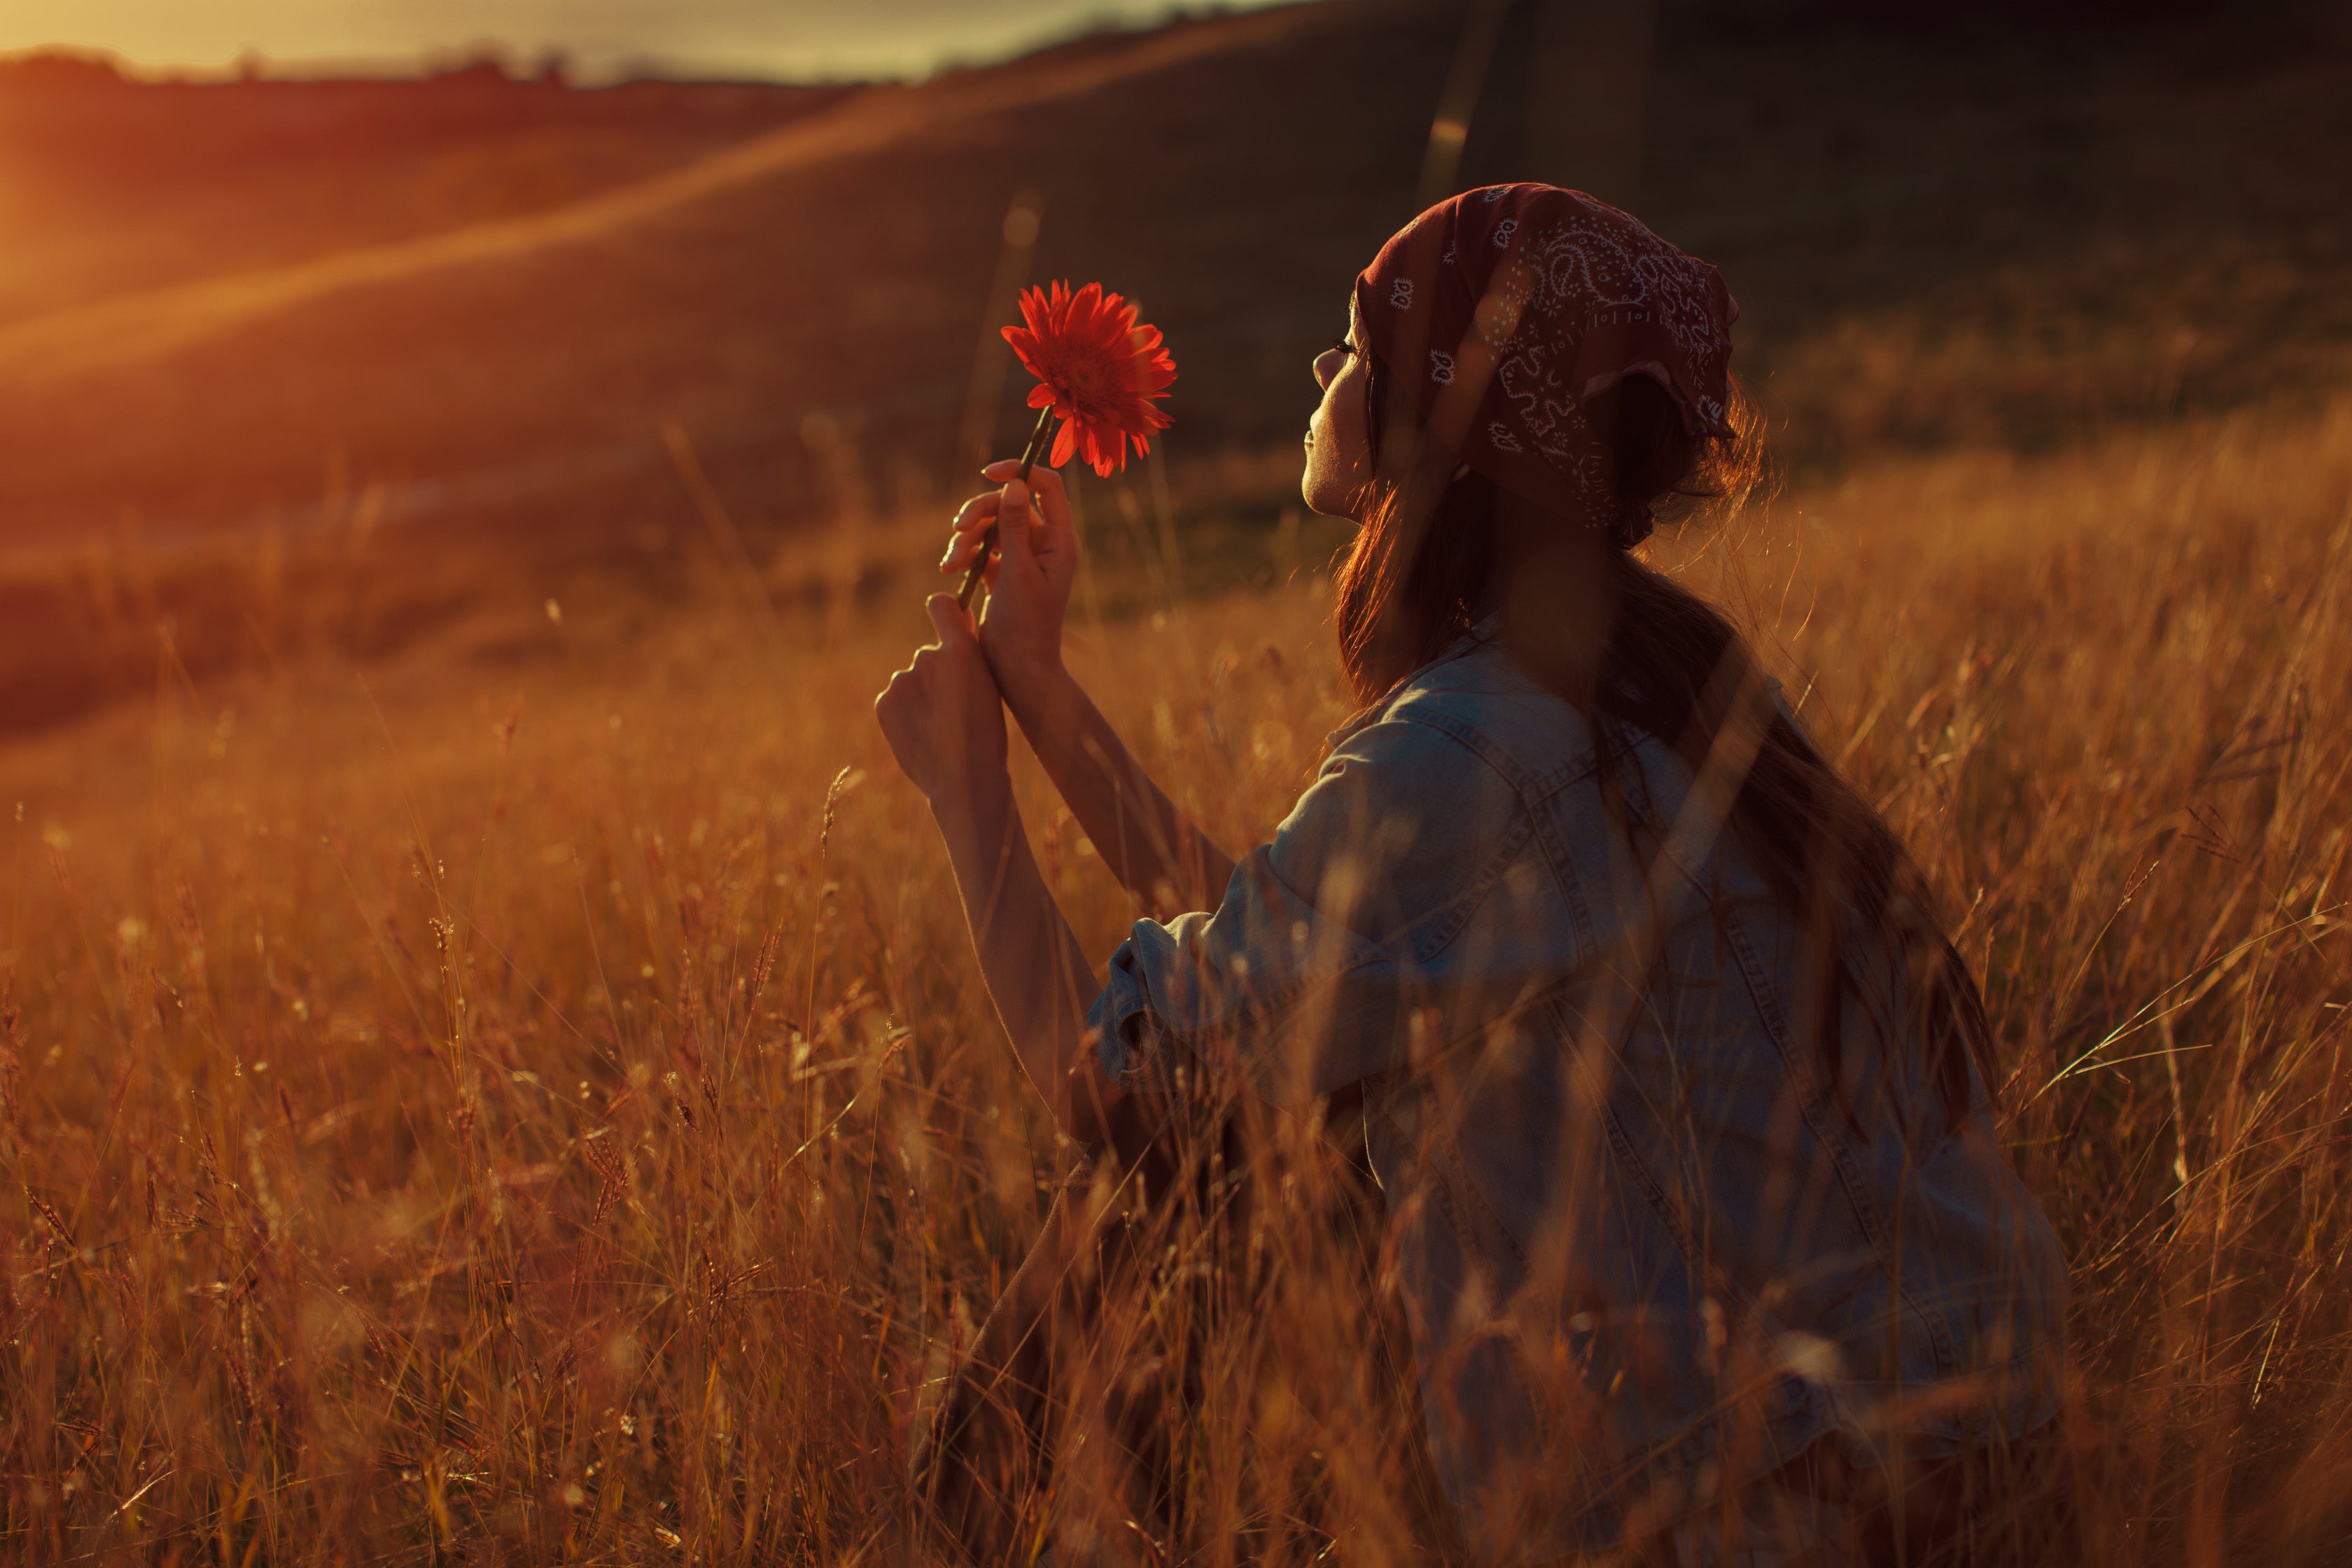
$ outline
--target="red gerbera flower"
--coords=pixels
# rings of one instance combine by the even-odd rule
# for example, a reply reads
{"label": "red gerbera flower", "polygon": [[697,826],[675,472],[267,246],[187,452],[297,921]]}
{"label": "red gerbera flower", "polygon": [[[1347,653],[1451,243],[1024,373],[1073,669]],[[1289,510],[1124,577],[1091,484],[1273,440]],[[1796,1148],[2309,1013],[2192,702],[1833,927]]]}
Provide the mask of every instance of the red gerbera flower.
{"label": "red gerbera flower", "polygon": [[1118,293],[1106,294],[1097,282],[1074,291],[1060,280],[1047,289],[1027,289],[1019,300],[1024,326],[1001,329],[1024,365],[1041,383],[1028,397],[1029,407],[1052,410],[1063,422],[1048,462],[1057,468],[1076,452],[1103,478],[1124,466],[1129,442],[1138,456],[1149,452],[1149,436],[1171,421],[1151,400],[1164,395],[1176,375],[1159,329],[1138,323],[1136,308]]}

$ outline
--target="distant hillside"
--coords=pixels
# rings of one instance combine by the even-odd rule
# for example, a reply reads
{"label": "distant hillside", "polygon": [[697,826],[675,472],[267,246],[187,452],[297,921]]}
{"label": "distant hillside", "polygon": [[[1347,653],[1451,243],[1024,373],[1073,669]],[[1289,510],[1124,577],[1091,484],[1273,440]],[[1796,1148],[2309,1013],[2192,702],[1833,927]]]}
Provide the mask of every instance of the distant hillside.
{"label": "distant hillside", "polygon": [[[1284,447],[1304,423],[1307,357],[1341,327],[1345,280],[1413,205],[1432,115],[1464,25],[1456,0],[1336,0],[1085,40],[1005,66],[853,91],[645,85],[597,93],[475,78],[431,83],[39,88],[0,80],[0,166],[23,254],[0,263],[0,531],[20,542],[138,521],[150,536],[303,520],[329,474],[388,484],[394,521],[590,542],[689,514],[661,427],[682,426],[729,510],[755,531],[831,510],[844,476],[885,500],[945,489],[1010,200],[1025,189],[1043,199],[1034,276],[1098,277],[1141,298],[1180,360],[1175,457]],[[2352,358],[2352,224],[2338,198],[2352,129],[2352,47],[2330,11],[2078,32],[1931,37],[1830,21],[1733,26],[1679,19],[1660,41],[1616,195],[1723,267],[1746,308],[1740,361],[1777,412],[1793,461],[1832,463],[1885,443],[2045,442],[2089,426],[2335,383]],[[1574,149],[1536,133],[1560,105],[1559,40],[1523,2],[1495,54],[1458,178],[1578,177]],[[997,444],[1015,439],[1017,387],[1005,388]]]}
{"label": "distant hillside", "polygon": [[854,88],[636,81],[595,90],[570,90],[554,76],[516,80],[488,61],[420,79],[136,83],[107,61],[62,54],[0,59],[0,203],[10,241],[0,261],[0,324],[140,289],[272,266],[565,205],[698,159],[841,99]]}

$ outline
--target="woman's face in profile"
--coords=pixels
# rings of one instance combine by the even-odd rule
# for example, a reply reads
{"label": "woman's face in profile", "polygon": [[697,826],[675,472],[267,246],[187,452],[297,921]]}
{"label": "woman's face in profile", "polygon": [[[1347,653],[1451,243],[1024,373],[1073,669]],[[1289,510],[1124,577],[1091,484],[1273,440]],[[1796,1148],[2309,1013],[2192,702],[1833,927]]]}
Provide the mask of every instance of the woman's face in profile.
{"label": "woman's face in profile", "polygon": [[1350,310],[1350,336],[1317,355],[1311,369],[1323,394],[1305,437],[1306,462],[1301,489],[1304,503],[1318,513],[1356,520],[1371,473],[1367,412],[1367,375],[1361,332]]}

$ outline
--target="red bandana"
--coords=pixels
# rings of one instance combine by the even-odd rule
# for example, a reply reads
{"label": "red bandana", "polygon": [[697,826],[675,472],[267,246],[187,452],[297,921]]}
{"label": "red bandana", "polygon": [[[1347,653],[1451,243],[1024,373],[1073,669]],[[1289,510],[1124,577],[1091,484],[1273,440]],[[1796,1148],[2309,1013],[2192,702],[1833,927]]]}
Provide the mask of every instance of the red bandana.
{"label": "red bandana", "polygon": [[1612,460],[1580,406],[1632,374],[1648,374],[1670,394],[1693,434],[1727,435],[1729,328],[1738,310],[1716,268],[1665,242],[1632,216],[1581,193],[1534,183],[1472,190],[1433,206],[1392,237],[1356,282],[1357,316],[1373,351],[1412,394],[1424,426],[1469,466],[1519,496],[1557,511],[1612,520],[1618,544],[1630,549],[1651,531],[1647,507],[1620,505]]}

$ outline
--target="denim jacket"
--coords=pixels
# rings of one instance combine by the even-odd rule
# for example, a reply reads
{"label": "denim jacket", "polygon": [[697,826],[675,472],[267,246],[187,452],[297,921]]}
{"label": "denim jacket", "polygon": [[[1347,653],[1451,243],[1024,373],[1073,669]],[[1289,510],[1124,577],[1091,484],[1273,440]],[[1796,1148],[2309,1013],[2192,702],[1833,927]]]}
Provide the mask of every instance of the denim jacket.
{"label": "denim jacket", "polygon": [[1285,1107],[1360,1084],[1370,1161],[1383,1189],[1438,1474],[1473,1538],[1508,1541],[1526,1562],[1611,1546],[1632,1520],[1670,1519],[1829,1438],[1853,1462],[1929,1457],[2023,1434],[2055,1415],[2063,1372],[2066,1268],[2053,1231],[1998,1148],[1982,1083],[1955,1133],[1935,1075],[1879,1041],[1877,1021],[1905,1017],[1893,962],[1859,965],[1863,1005],[1842,1007],[1842,1097],[1804,1015],[1804,934],[1727,833],[1687,834],[1693,772],[1668,746],[1627,731],[1613,816],[1590,726],[1486,637],[1472,637],[1409,679],[1347,729],[1276,837],[1238,865],[1218,910],[1135,925],[1090,1016],[1108,1076],[1147,1089],[1185,1058],[1233,1061],[1258,1095]]}

